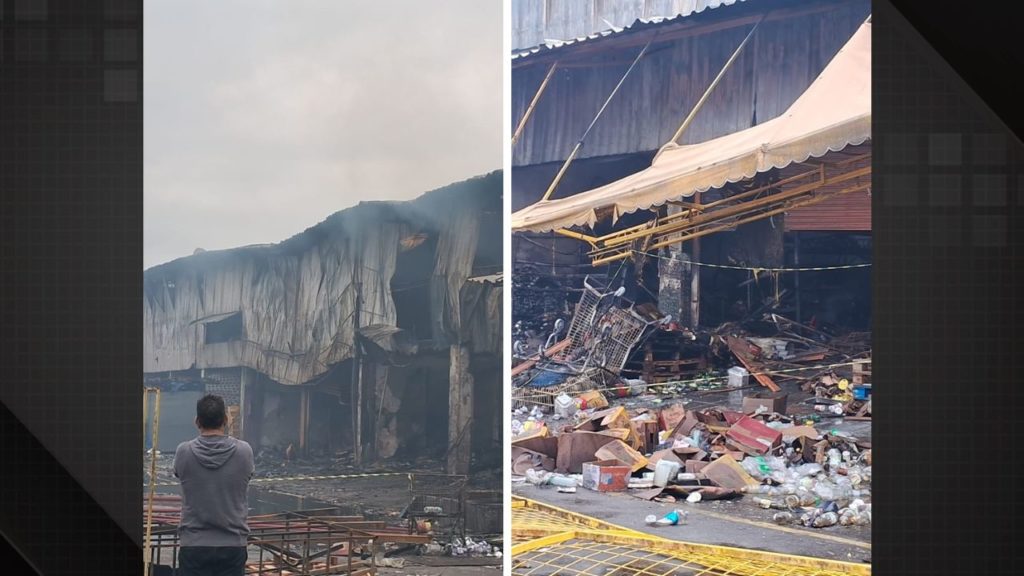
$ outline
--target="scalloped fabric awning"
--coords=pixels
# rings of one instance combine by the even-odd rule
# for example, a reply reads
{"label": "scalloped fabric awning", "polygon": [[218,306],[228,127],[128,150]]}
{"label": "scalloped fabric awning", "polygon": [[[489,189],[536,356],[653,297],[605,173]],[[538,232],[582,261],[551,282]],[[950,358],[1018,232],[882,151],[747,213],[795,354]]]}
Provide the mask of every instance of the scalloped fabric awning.
{"label": "scalloped fabric awning", "polygon": [[730,183],[748,179],[759,173],[801,162],[868,141],[871,137],[871,24],[869,19],[858,30],[811,85],[783,115],[762,124],[715,139],[692,145],[669,145],[657,155],[651,167],[604,186],[561,199],[542,201],[522,209],[512,215],[512,230],[540,232],[575,226],[594,226],[599,214],[609,212],[616,221],[621,215],[656,206]]}

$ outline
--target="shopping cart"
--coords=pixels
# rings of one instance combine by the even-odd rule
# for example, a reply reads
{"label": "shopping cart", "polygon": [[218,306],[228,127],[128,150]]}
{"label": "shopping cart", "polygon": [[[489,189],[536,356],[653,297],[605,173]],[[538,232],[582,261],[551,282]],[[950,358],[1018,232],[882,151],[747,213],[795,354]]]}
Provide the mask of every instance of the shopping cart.
{"label": "shopping cart", "polygon": [[463,475],[428,474],[413,473],[409,475],[410,504],[406,507],[405,516],[409,522],[410,533],[416,531],[418,521],[429,521],[434,534],[446,537],[449,541],[456,536],[465,538],[465,494],[468,477]]}
{"label": "shopping cart", "polygon": [[616,374],[622,370],[631,352],[649,332],[652,326],[670,321],[670,316],[649,321],[635,312],[633,302],[623,297],[623,287],[613,291],[587,276],[584,280],[583,293],[577,305],[568,333],[569,345],[564,356],[579,373],[597,366]]}

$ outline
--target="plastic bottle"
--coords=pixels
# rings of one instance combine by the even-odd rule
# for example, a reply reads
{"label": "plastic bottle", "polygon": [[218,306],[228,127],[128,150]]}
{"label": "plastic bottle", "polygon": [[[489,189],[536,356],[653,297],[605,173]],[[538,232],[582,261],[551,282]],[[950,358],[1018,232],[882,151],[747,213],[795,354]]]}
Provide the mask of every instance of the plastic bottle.
{"label": "plastic bottle", "polygon": [[645,519],[645,523],[649,526],[653,526],[657,524],[658,519],[656,515],[650,514],[652,515],[647,515]]}
{"label": "plastic bottle", "polygon": [[841,452],[837,449],[833,448],[828,450],[827,453],[829,465],[830,470],[834,470],[840,467],[842,461]]}
{"label": "plastic bottle", "polygon": [[549,483],[552,474],[548,472],[539,472],[532,468],[527,470],[525,475],[528,483],[539,486]]}
{"label": "plastic bottle", "polygon": [[548,483],[556,486],[563,487],[576,487],[577,485],[576,480],[570,477],[558,474],[554,474],[548,479]]}
{"label": "plastic bottle", "polygon": [[792,523],[794,519],[794,515],[790,512],[779,512],[773,515],[772,520],[777,524],[783,525]]}
{"label": "plastic bottle", "polygon": [[819,515],[813,519],[812,525],[817,528],[832,526],[838,522],[838,515],[834,512],[827,512]]}
{"label": "plastic bottle", "polygon": [[674,510],[655,522],[659,526],[668,526],[677,525],[684,522],[689,513],[679,510]]}
{"label": "plastic bottle", "polygon": [[818,499],[816,495],[812,492],[808,490],[797,491],[799,492],[795,495],[799,498],[799,505],[802,507],[813,506],[817,503]]}
{"label": "plastic bottle", "polygon": [[784,503],[765,498],[755,498],[754,500],[761,508],[768,509],[773,509],[785,510],[789,507]]}

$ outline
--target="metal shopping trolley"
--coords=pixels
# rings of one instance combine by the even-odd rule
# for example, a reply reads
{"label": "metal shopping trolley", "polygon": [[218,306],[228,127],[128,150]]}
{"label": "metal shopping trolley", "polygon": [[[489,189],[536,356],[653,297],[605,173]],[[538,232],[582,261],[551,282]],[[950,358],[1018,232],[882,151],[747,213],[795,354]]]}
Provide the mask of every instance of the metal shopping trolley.
{"label": "metal shopping trolley", "polygon": [[408,520],[410,533],[416,530],[418,521],[429,521],[435,534],[445,536],[449,541],[456,536],[465,538],[465,495],[468,478],[464,475],[410,473],[409,478],[410,502],[406,509],[405,516]]}
{"label": "metal shopping trolley", "polygon": [[620,288],[613,291],[587,276],[584,280],[583,293],[578,303],[568,333],[570,343],[564,357],[580,372],[594,367],[600,367],[617,374],[622,370],[631,352],[649,332],[649,327],[669,321],[670,317],[648,320],[638,314],[634,309],[634,303],[623,297],[624,289]]}

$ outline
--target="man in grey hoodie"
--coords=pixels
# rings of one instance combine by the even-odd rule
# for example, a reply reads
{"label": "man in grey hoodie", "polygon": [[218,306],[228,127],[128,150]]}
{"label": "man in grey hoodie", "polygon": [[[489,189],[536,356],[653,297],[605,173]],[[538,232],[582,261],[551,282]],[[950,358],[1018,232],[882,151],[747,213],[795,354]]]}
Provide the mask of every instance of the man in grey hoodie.
{"label": "man in grey hoodie", "polygon": [[180,576],[243,576],[247,557],[248,517],[247,488],[255,469],[252,449],[248,443],[226,435],[227,416],[223,399],[215,395],[206,395],[198,401],[196,423],[200,433],[195,439],[179,444],[174,459],[174,474],[180,481],[182,496],[182,510],[179,528],[180,550],[178,559]]}

